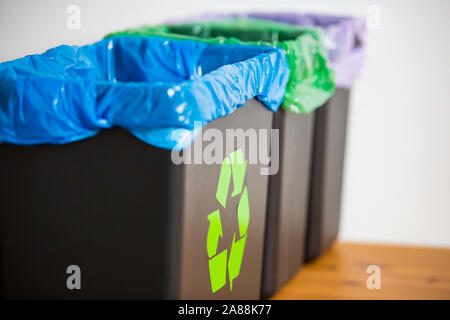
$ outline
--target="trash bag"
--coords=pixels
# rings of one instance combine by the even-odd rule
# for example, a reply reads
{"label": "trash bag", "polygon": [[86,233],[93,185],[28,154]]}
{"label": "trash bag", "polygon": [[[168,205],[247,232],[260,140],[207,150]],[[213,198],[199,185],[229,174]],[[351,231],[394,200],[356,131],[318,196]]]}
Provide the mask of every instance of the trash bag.
{"label": "trash bag", "polygon": [[123,127],[137,137],[149,144],[166,149],[187,147],[195,137],[194,122],[201,121],[201,125],[220,117],[224,117],[245,104],[247,100],[256,97],[272,111],[276,111],[282,101],[289,75],[288,63],[283,50],[269,47],[232,45],[215,45],[194,41],[179,41],[158,37],[115,37],[81,47],[64,45],[51,49],[40,55],[33,55],[0,64],[0,142],[28,145],[45,143],[63,144],[93,136],[102,129],[117,126]]}
{"label": "trash bag", "polygon": [[337,87],[348,89],[359,75],[362,69],[364,57],[364,35],[366,28],[365,19],[345,16],[338,16],[318,14],[283,12],[269,13],[253,12],[255,13],[233,14],[225,14],[213,13],[207,14],[169,21],[169,23],[175,24],[190,23],[198,21],[208,21],[220,19],[228,19],[233,17],[262,19],[297,25],[303,27],[309,27],[322,28],[324,35],[324,43],[329,55],[330,67],[336,72],[335,81]]}
{"label": "trash bag", "polygon": [[283,108],[296,113],[308,113],[323,105],[334,94],[334,73],[327,64],[327,54],[323,45],[322,32],[318,29],[308,29],[286,24],[256,19],[233,18],[227,19],[178,25],[170,25],[148,26],[126,30],[107,35],[106,37],[117,35],[139,35],[149,36],[156,35],[181,39],[197,40],[213,44],[244,44],[270,46],[285,49],[291,74],[282,106]]}

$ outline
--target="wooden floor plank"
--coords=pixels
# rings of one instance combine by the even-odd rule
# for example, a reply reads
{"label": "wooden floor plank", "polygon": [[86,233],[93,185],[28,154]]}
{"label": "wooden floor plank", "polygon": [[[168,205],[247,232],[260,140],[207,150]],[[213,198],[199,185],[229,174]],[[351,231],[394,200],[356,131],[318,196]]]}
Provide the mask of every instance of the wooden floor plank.
{"label": "wooden floor plank", "polygon": [[[316,261],[305,265],[290,282],[285,285],[272,299],[450,299],[450,249],[423,248],[400,246],[389,246],[336,243],[325,255]],[[366,283],[367,279],[370,275],[366,273],[368,265],[379,265],[381,272],[381,289],[368,290]]]}

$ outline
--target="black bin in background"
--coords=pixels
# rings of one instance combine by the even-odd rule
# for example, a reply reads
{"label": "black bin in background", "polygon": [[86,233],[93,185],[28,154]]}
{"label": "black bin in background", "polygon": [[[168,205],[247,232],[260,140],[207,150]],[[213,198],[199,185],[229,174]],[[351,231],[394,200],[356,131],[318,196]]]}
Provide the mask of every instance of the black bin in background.
{"label": "black bin in background", "polygon": [[262,292],[262,297],[266,298],[271,296],[296,274],[303,264],[304,249],[305,245],[308,210],[310,179],[311,156],[313,141],[314,113],[304,114],[298,114],[281,109],[274,116],[273,128],[279,130],[279,170],[277,174],[269,177],[269,188],[264,257],[264,274]]}
{"label": "black bin in background", "polygon": [[327,250],[332,244],[336,238],[339,231],[345,149],[346,142],[347,120],[349,100],[349,89],[338,88],[332,98],[322,107],[315,111],[315,122],[311,172],[311,181],[306,244],[304,253],[306,261],[314,260]]}

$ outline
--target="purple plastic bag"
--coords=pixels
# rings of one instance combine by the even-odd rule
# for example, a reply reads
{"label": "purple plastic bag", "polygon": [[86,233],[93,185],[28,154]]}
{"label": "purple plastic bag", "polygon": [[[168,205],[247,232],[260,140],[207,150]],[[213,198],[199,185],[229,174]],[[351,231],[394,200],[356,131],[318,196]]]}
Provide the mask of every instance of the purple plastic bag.
{"label": "purple plastic bag", "polygon": [[330,66],[336,71],[336,86],[342,88],[349,88],[360,73],[363,64],[364,52],[364,41],[363,37],[365,30],[365,20],[351,17],[311,14],[289,13],[258,13],[236,14],[218,14],[212,13],[198,16],[170,21],[169,23],[186,23],[198,21],[204,21],[237,17],[244,17],[269,20],[302,26],[303,27],[318,27],[322,29],[324,34],[324,41],[330,57]]}

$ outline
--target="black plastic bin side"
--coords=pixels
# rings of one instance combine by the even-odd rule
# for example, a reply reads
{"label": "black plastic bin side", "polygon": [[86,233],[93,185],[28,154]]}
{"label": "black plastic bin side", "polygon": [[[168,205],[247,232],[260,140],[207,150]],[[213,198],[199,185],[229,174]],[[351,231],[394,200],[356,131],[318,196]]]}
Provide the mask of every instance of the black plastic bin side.
{"label": "black plastic bin side", "polygon": [[[0,146],[1,187],[0,198],[2,275],[1,279],[5,297],[9,299],[138,298],[167,296],[169,287],[165,285],[169,278],[166,266],[171,265],[167,235],[173,233],[175,213],[171,212],[169,199],[179,197],[168,179],[178,169],[171,165],[170,155],[167,151],[149,146],[119,128],[100,132],[96,137],[61,146],[43,145],[29,147],[4,144]],[[68,290],[66,270],[71,264],[81,267],[81,290]]]}
{"label": "black plastic bin side", "polygon": [[339,229],[344,161],[346,139],[347,119],[349,100],[349,90],[338,88],[331,99],[322,107],[315,111],[315,120],[311,183],[311,190],[309,207],[306,244],[305,251],[305,260],[310,261],[316,259],[330,247],[336,238]]}
{"label": "black plastic bin side", "polygon": [[281,288],[285,283],[293,277],[303,264],[303,252],[305,244],[307,214],[308,208],[311,155],[314,119],[314,113],[306,114],[297,114],[280,109],[274,116],[273,128],[279,130],[279,152],[280,158],[278,174],[269,177],[269,191],[265,241],[263,279],[262,298],[268,298]]}
{"label": "black plastic bin side", "polygon": [[[263,244],[268,178],[260,174],[260,164],[248,164],[245,183],[248,187],[251,212],[247,239],[240,274],[233,282],[233,291],[228,284],[213,295],[210,283],[206,239],[209,225],[207,215],[219,207],[215,197],[220,165],[174,165],[171,160],[171,151],[152,147],[137,139],[121,128],[102,131],[96,137],[64,145],[19,146],[4,144],[0,145],[0,282],[3,298],[12,299],[160,299],[195,298],[218,299],[236,298],[259,299],[261,287]],[[249,100],[245,106],[231,115],[211,122],[206,128],[216,128],[224,133],[225,128],[270,128],[272,124],[272,113],[255,100]],[[222,224],[224,235],[219,249],[230,246],[236,226],[236,204],[232,197],[223,214]],[[78,265],[81,270],[81,289],[68,290],[66,283],[69,276],[66,272],[69,265]]]}
{"label": "black plastic bin side", "polygon": [[[183,167],[185,180],[182,205],[183,209],[182,237],[180,246],[181,250],[181,260],[179,298],[184,299],[260,299],[264,242],[264,232],[266,217],[266,204],[269,176],[261,174],[261,168],[267,165],[251,164],[248,155],[250,138],[245,140],[237,141],[237,148],[244,148],[245,144],[247,164],[245,183],[248,189],[248,195],[250,202],[250,217],[248,233],[240,274],[233,282],[231,291],[228,275],[226,286],[212,294],[208,270],[206,246],[206,235],[209,225],[206,215],[220,208],[224,238],[219,241],[218,252],[227,249],[229,255],[233,234],[239,230],[236,217],[239,196],[229,198],[226,208],[222,208],[218,203],[215,197],[221,165],[187,165]],[[267,153],[270,153],[270,130],[274,114],[255,100],[249,100],[245,107],[224,118],[218,119],[212,122],[210,127],[217,128],[226,136],[226,129],[241,129],[245,132],[249,129],[253,130],[266,129],[260,135],[264,134],[267,142]],[[230,186],[229,196],[234,188]],[[211,142],[203,142],[204,146]]]}

